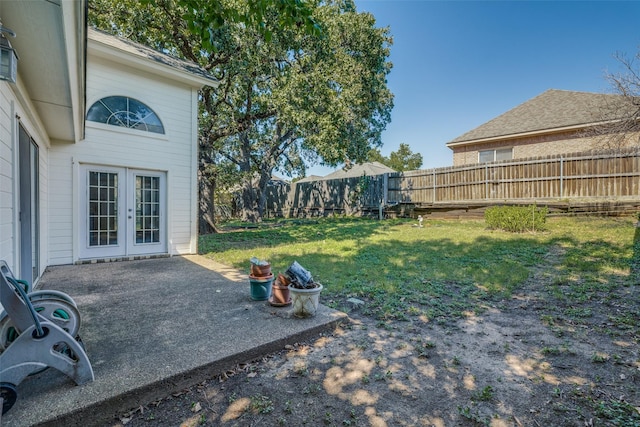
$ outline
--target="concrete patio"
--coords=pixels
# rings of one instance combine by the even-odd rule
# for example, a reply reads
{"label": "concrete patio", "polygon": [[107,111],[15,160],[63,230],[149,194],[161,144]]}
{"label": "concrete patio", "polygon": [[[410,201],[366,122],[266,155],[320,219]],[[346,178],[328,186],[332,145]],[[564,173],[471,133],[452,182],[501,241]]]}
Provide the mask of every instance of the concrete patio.
{"label": "concrete patio", "polygon": [[96,381],[80,386],[53,368],[29,377],[18,386],[18,398],[13,408],[2,417],[2,425],[6,427],[35,425],[104,426],[115,424],[118,417],[128,410],[222,373],[235,365],[281,349],[287,344],[307,339],[331,328],[347,315],[321,305],[314,318],[300,319],[291,316],[291,307],[273,307],[266,301],[251,301],[247,275],[200,256],[177,257],[53,267],[48,268],[39,283],[39,288],[60,290],[70,295],[78,305],[82,318],[80,333],[94,371]]}

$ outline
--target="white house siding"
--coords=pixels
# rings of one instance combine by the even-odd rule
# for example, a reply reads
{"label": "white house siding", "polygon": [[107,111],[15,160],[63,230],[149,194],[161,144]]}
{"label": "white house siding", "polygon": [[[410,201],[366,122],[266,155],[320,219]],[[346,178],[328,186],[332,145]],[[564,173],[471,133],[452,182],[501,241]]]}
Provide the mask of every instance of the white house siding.
{"label": "white house siding", "polygon": [[0,259],[5,260],[16,275],[22,276],[19,265],[19,207],[18,124],[20,123],[38,146],[39,161],[38,165],[39,177],[39,228],[37,232],[39,240],[39,275],[43,272],[47,264],[46,243],[49,237],[46,225],[46,214],[48,207],[48,192],[49,140],[33,106],[27,101],[28,97],[23,86],[19,84],[10,85],[0,81]]}
{"label": "white house siding", "polygon": [[63,153],[62,146],[66,149],[73,148],[73,143],[54,142],[49,156],[51,164],[49,177],[50,197],[48,222],[49,234],[49,264],[72,263],[73,239],[74,234],[73,221],[74,216],[72,168],[71,158]]}
{"label": "white house siding", "polygon": [[10,268],[14,269],[16,265],[17,256],[15,252],[15,234],[13,218],[15,217],[14,196],[14,152],[12,108],[13,102],[13,97],[7,83],[0,83],[0,259],[3,259],[9,263]]}
{"label": "white house siding", "polygon": [[164,135],[134,130],[86,121],[85,139],[75,144],[53,143],[51,151],[49,225],[50,231],[49,264],[69,264],[78,260],[79,222],[79,175],[80,165],[85,164],[153,170],[166,172],[167,184],[167,235],[168,253],[173,254],[195,253],[196,249],[195,224],[197,204],[195,182],[193,174],[196,156],[195,136],[197,115],[195,99],[198,91],[186,86],[95,57],[89,53],[87,68],[87,110],[95,102],[106,96],[125,96],[139,100],[154,110],[161,120],[165,130]]}

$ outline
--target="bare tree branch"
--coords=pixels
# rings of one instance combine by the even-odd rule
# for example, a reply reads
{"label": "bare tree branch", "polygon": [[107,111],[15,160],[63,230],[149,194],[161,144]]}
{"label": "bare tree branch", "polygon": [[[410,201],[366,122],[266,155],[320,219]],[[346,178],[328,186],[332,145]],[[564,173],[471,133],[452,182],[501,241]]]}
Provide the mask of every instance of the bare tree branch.
{"label": "bare tree branch", "polygon": [[630,58],[619,52],[614,56],[622,66],[622,71],[617,73],[607,73],[605,77],[615,94],[601,97],[597,107],[594,119],[595,124],[584,131],[580,136],[594,139],[594,148],[614,150],[635,145],[640,145],[640,68],[638,63],[640,59],[640,50],[634,57]]}

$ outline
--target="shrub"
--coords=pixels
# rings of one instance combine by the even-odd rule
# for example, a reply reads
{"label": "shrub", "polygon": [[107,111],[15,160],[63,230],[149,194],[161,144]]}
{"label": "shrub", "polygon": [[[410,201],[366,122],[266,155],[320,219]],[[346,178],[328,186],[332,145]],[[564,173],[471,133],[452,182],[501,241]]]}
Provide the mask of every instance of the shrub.
{"label": "shrub", "polygon": [[485,210],[485,220],[489,228],[494,229],[500,229],[512,232],[537,231],[545,230],[546,218],[548,210],[545,206],[541,208],[534,205],[529,206],[498,206],[490,207]]}

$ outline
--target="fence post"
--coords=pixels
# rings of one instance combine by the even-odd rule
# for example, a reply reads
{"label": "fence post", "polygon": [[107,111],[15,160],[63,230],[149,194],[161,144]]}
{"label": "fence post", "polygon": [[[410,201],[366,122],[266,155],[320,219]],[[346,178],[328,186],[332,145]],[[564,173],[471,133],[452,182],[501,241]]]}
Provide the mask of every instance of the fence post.
{"label": "fence post", "polygon": [[563,186],[563,156],[560,156],[560,196],[561,198],[564,197]]}
{"label": "fence post", "polygon": [[485,164],[485,199],[489,199],[489,191],[488,170],[488,164]]}
{"label": "fence post", "polygon": [[389,173],[384,173],[383,176],[383,192],[382,205],[385,206],[388,204],[388,193],[389,177]]}
{"label": "fence post", "polygon": [[432,174],[433,176],[433,188],[432,203],[435,203],[436,201],[436,172],[434,167]]}

